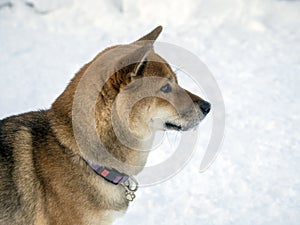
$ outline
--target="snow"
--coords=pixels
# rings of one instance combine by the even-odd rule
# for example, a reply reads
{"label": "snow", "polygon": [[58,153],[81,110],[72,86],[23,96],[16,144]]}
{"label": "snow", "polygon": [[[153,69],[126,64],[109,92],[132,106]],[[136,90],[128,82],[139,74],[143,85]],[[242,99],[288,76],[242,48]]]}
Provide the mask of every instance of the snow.
{"label": "snow", "polygon": [[[210,68],[222,91],[226,107],[226,132],[221,151],[216,161],[205,173],[199,173],[200,159],[206,145],[211,122],[210,116],[200,126],[200,141],[193,158],[181,172],[171,179],[158,185],[140,189],[137,198],[131,205],[126,215],[113,224],[136,224],[151,225],[155,224],[190,225],[254,225],[298,225],[300,220],[300,140],[299,92],[300,82],[300,32],[299,28],[300,14],[300,1],[252,0],[220,0],[150,1],[116,0],[112,1],[96,0],[75,1],[71,0],[0,0],[0,72],[1,76],[0,91],[0,118],[27,111],[50,107],[51,103],[64,89],[68,82],[83,64],[87,62],[104,48],[115,44],[131,42],[160,24],[164,26],[164,30],[159,40],[179,45],[195,53]],[[194,89],[185,77],[181,77],[181,81],[187,89]],[[151,157],[151,163],[155,163],[155,158]]]}

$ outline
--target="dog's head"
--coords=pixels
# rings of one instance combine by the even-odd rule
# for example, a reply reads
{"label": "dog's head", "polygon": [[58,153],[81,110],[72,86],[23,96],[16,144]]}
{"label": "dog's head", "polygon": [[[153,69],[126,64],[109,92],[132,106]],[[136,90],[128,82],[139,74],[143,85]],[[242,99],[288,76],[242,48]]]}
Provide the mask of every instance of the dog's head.
{"label": "dog's head", "polygon": [[[127,150],[146,142],[140,140],[148,139],[155,130],[164,130],[168,129],[182,131],[188,130],[196,126],[210,111],[210,104],[202,99],[179,86],[176,75],[172,70],[168,63],[153,50],[153,44],[163,28],[158,27],[149,34],[130,44],[111,47],[98,54],[92,61],[84,66],[77,74],[60,97],[56,100],[51,109],[53,128],[59,137],[62,143],[75,151],[80,151],[83,158],[93,162],[103,162],[105,154],[99,154],[99,136],[103,145],[119,160],[133,163],[137,161],[142,162],[137,164],[144,164],[147,154],[133,152],[129,154]],[[125,146],[120,137],[130,144]],[[79,143],[84,146],[78,148]],[[98,158],[103,155],[103,159]]]}
{"label": "dog's head", "polygon": [[116,103],[116,107],[119,117],[125,117],[132,132],[139,136],[143,136],[149,134],[153,129],[164,130],[168,129],[172,130],[183,131],[188,130],[196,126],[210,112],[210,103],[195,95],[179,86],[177,78],[170,66],[164,59],[154,52],[152,45],[162,30],[160,26],[150,33],[137,41],[129,45],[128,49],[133,48],[118,63],[125,66],[119,72],[118,77],[120,77],[118,95]]}

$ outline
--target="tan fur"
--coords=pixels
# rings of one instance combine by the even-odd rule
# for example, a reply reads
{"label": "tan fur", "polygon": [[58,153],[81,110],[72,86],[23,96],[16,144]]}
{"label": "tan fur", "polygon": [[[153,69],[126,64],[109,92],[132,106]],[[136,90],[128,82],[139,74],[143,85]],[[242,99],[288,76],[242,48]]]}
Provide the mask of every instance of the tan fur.
{"label": "tan fur", "polygon": [[[202,99],[186,91],[178,86],[176,76],[167,62],[154,52],[152,45],[163,28],[159,27],[152,32],[135,42],[128,45],[114,46],[103,51],[81,69],[72,80],[66,89],[57,99],[49,110],[29,113],[0,120],[0,224],[21,225],[27,224],[44,225],[56,225],[111,224],[116,217],[125,212],[128,206],[128,201],[125,196],[125,189],[121,186],[116,186],[109,183],[99,176],[88,166],[87,161],[113,167],[129,175],[134,175],[141,171],[146,162],[148,153],[137,151],[124,145],[114,133],[112,117],[112,112],[115,106],[120,120],[116,124],[117,128],[130,130],[132,134],[129,138],[136,147],[145,148],[151,143],[152,128],[148,125],[154,118],[158,117],[163,121],[170,120],[183,125],[187,129],[197,125],[203,117],[199,109],[191,111],[191,107],[196,107]],[[101,159],[101,153],[96,149],[83,149],[79,146],[74,134],[73,120],[84,120],[85,118],[74,118],[74,100],[79,86],[85,76],[93,78],[93,82],[83,84],[84,89],[97,93],[96,103],[86,96],[79,96],[79,109],[95,107],[94,117],[97,134],[111,155],[120,162],[133,166],[139,166],[131,170]],[[129,89],[130,85],[142,77],[162,77],[160,85],[170,83],[174,89],[170,96],[184,113],[182,117],[166,99],[155,96],[151,96],[133,104],[133,96],[138,95],[138,90],[159,90],[160,86],[144,83],[140,87]],[[100,92],[98,85],[103,78],[105,71],[114,71]],[[193,100],[189,102],[184,100],[184,95],[188,95]],[[123,64],[127,66],[119,70],[113,70]],[[147,62],[145,68],[141,69],[147,57]],[[89,129],[83,134],[89,137]],[[122,116],[126,114],[130,115],[127,119]],[[132,60],[137,63],[127,65]],[[147,44],[142,42],[148,40]]]}

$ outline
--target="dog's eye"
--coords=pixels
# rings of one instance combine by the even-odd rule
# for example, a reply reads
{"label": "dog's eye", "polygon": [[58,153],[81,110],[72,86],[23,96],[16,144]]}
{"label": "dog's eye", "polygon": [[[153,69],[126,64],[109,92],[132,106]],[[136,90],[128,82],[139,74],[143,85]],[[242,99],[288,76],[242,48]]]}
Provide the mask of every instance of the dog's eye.
{"label": "dog's eye", "polygon": [[172,91],[172,89],[170,85],[168,84],[164,85],[163,88],[162,86],[160,90],[165,93],[168,93]]}

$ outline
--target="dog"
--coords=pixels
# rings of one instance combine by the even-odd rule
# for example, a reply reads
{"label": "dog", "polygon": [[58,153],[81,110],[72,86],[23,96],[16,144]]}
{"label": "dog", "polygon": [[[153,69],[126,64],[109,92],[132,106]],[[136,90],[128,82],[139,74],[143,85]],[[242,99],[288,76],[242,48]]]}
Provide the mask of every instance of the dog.
{"label": "dog", "polygon": [[[157,130],[165,130],[170,129],[180,131],[188,130],[196,126],[209,112],[211,107],[208,102],[184,89],[179,86],[176,75],[166,61],[153,50],[153,44],[163,29],[159,26],[151,32],[134,42],[126,45],[119,45],[105,49],[90,62],[83,66],[71,81],[65,90],[55,101],[49,110],[42,110],[9,117],[0,121],[0,224],[19,225],[33,224],[38,225],[77,225],[96,224],[107,225],[112,223],[114,219],[126,212],[129,202],[133,200],[137,185],[133,177],[143,169],[147,159],[148,151],[137,151],[151,145],[151,134]],[[97,137],[102,144],[96,143]],[[95,124],[89,128],[91,121]]]}

